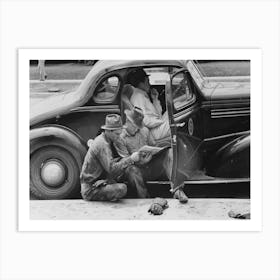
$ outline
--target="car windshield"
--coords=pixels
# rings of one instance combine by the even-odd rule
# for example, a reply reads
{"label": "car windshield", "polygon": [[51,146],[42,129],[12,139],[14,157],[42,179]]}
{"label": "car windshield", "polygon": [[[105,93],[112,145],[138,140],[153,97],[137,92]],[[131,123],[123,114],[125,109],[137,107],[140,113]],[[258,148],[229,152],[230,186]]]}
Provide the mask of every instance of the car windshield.
{"label": "car windshield", "polygon": [[250,76],[250,61],[248,60],[196,60],[194,62],[199,69],[201,73],[204,77],[227,77],[246,76]]}

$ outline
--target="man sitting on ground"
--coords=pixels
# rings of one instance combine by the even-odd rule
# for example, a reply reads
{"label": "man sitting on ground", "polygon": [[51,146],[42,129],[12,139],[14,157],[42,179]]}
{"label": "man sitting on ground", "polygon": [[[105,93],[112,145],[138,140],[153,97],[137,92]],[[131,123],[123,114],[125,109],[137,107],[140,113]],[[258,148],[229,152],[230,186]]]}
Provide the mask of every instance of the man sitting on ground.
{"label": "man sitting on ground", "polygon": [[106,115],[106,124],[101,127],[104,131],[104,132],[91,141],[88,151],[85,157],[80,176],[81,186],[81,194],[84,200],[116,201],[125,196],[127,192],[127,186],[123,183],[116,182],[125,174],[131,181],[135,183],[135,179],[130,179],[131,177],[136,176],[132,167],[135,162],[139,161],[139,154],[135,152],[120,159],[113,144],[117,142],[122,131],[122,122],[120,116],[116,114]]}

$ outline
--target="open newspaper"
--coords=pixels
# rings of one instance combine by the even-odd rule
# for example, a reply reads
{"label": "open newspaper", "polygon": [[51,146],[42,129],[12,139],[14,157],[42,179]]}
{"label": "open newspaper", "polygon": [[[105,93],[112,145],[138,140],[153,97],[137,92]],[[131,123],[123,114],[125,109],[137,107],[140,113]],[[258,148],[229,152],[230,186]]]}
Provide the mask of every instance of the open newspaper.
{"label": "open newspaper", "polygon": [[167,146],[163,147],[150,146],[146,145],[142,147],[137,151],[143,153],[148,153],[152,155],[153,156],[166,149],[170,147]]}
{"label": "open newspaper", "polygon": [[138,163],[142,165],[149,162],[155,155],[157,155],[171,147],[167,146],[163,147],[159,147],[144,145],[146,146],[141,147],[138,151],[140,155],[140,161]]}

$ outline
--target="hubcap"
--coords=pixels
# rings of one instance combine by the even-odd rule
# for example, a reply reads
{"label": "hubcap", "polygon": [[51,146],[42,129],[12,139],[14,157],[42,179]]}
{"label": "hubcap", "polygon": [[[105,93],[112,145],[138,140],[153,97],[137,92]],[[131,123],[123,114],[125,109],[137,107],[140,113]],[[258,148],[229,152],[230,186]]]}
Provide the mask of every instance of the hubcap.
{"label": "hubcap", "polygon": [[42,167],[41,168],[41,177],[45,184],[46,184],[52,187],[56,187],[60,185],[65,181],[66,173],[65,166],[60,161],[55,159],[51,159],[43,163]]}

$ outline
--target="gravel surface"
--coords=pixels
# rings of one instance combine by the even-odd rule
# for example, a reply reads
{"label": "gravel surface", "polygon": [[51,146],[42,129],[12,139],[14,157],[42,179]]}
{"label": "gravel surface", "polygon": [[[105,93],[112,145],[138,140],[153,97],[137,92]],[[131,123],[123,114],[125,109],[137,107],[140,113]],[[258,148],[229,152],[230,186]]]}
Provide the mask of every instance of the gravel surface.
{"label": "gravel surface", "polygon": [[30,219],[55,220],[100,220],[137,219],[141,220],[152,219],[170,220],[173,219],[196,220],[216,220],[233,219],[228,216],[228,212],[231,210],[243,213],[250,211],[250,199],[190,199],[187,204],[181,204],[178,200],[172,199],[168,199],[169,208],[165,209],[162,215],[158,216],[153,216],[147,212],[153,200],[154,199],[124,199],[118,202],[89,202],[81,200],[30,200]]}

